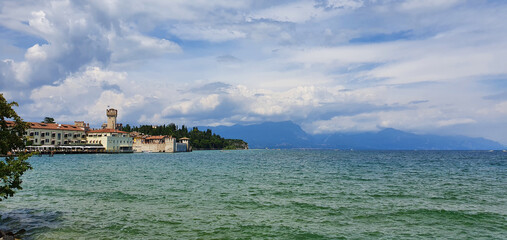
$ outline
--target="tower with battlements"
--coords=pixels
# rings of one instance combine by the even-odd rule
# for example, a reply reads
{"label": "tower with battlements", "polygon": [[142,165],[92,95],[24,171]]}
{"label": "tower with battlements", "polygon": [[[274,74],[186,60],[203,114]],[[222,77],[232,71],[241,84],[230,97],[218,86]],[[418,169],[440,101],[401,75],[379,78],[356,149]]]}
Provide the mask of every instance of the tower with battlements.
{"label": "tower with battlements", "polygon": [[117,110],[112,108],[111,109],[107,109],[106,112],[107,118],[107,122],[106,129],[116,129],[117,125],[116,121],[117,115]]}

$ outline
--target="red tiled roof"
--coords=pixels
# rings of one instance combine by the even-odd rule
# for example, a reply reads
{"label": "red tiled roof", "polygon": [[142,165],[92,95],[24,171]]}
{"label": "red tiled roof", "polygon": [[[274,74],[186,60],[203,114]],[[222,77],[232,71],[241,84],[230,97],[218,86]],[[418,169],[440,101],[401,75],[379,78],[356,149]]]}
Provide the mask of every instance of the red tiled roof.
{"label": "red tiled roof", "polygon": [[173,138],[170,136],[150,136],[145,138],[147,139],[145,140],[159,140],[167,138]]}
{"label": "red tiled roof", "polygon": [[[39,129],[54,130],[58,130],[77,131],[84,131],[84,128],[78,127],[74,125],[65,124],[49,123],[42,123],[32,122],[28,122],[29,126],[29,128],[34,129]],[[8,126],[10,126],[14,125],[14,122],[12,121],[6,121]]]}
{"label": "red tiled roof", "polygon": [[126,132],[114,129],[99,129],[97,130],[91,130],[87,132],[89,133],[128,133]]}

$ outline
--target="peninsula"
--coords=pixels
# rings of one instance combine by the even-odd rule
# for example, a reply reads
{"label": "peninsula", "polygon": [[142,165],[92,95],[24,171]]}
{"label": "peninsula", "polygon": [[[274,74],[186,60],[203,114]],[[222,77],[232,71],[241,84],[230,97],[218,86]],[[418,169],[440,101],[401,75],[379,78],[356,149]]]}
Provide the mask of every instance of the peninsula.
{"label": "peninsula", "polygon": [[[28,122],[29,128],[25,131],[26,145],[25,149],[18,149],[15,151],[24,151],[53,154],[54,153],[123,153],[146,152],[163,152],[167,153],[182,152],[188,152],[194,150],[246,149],[248,149],[248,144],[242,140],[236,139],[225,139],[209,130],[201,131],[194,127],[190,132],[184,125],[180,128],[173,123],[166,125],[157,126],[153,125],[144,125],[137,127],[132,127],[128,124],[124,127],[122,123],[117,123],[118,110],[111,108],[106,110],[107,123],[102,124],[100,129],[93,129],[84,121],[75,121],[73,125],[67,124],[60,124],[52,122]],[[15,122],[7,121],[8,125],[13,126]]]}

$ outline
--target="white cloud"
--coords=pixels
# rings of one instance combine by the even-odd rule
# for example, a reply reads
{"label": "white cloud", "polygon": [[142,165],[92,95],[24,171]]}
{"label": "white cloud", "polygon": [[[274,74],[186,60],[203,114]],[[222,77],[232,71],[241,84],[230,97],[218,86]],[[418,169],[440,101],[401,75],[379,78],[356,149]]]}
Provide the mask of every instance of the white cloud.
{"label": "white cloud", "polygon": [[461,1],[458,0],[408,0],[400,4],[400,9],[403,10],[413,11],[418,10],[439,10],[451,7],[451,6],[455,5]]}
{"label": "white cloud", "polygon": [[42,35],[49,35],[53,34],[58,30],[56,30],[54,25],[46,18],[46,13],[43,11],[35,11],[31,13],[32,17],[33,18],[30,18],[28,22],[29,26],[33,29],[37,31]]}
{"label": "white cloud", "polygon": [[56,116],[58,121],[70,122],[81,119],[95,123],[104,119],[104,111],[109,105],[121,110],[122,114],[127,114],[130,107],[137,105],[141,106],[145,104],[145,99],[142,95],[129,93],[127,96],[119,86],[126,86],[132,84],[126,80],[126,74],[109,71],[105,71],[97,67],[89,67],[84,72],[70,76],[64,80],[61,84],[54,86],[43,86],[33,90],[30,97],[34,101],[29,107],[32,112],[49,116]]}
{"label": "white cloud", "polygon": [[165,39],[161,39],[145,36],[135,32],[133,33],[129,33],[125,36],[119,36],[114,33],[109,34],[108,38],[110,46],[110,50],[112,51],[112,60],[115,62],[135,61],[135,60],[158,57],[169,54],[182,52],[180,46],[175,43]]}
{"label": "white cloud", "polygon": [[501,102],[495,105],[494,109],[499,113],[503,114],[507,114],[507,101],[503,101],[505,102]]}
{"label": "white cloud", "polygon": [[326,4],[326,7],[333,8],[338,8],[355,9],[363,6],[364,2],[361,0],[328,0]]}
{"label": "white cloud", "polygon": [[181,25],[175,25],[171,30],[172,33],[184,39],[195,40],[204,40],[214,42],[221,42],[231,40],[245,38],[247,34],[239,30],[233,29],[233,27],[229,28],[217,28],[213,26],[203,26]]}
{"label": "white cloud", "polygon": [[457,119],[453,119],[441,120],[437,122],[437,126],[442,127],[456,125],[461,124],[465,124],[476,123],[477,121],[473,119],[467,118],[459,118]]}
{"label": "white cloud", "polygon": [[[290,59],[295,62],[304,64],[309,67],[313,65],[320,66],[324,65],[329,69],[350,66],[354,64],[379,64],[370,69],[365,69],[357,77],[366,77],[374,79],[385,79],[388,84],[400,84],[427,81],[453,81],[458,79],[482,76],[507,74],[507,69],[503,66],[503,62],[507,61],[507,44],[499,39],[507,39],[507,35],[499,36],[495,39],[482,40],[483,36],[474,36],[469,32],[459,34],[421,40],[411,41],[406,40],[397,42],[377,43],[348,46],[323,48],[311,48],[287,53]],[[481,45],[477,45],[477,41],[481,41]]]}
{"label": "white cloud", "polygon": [[[217,1],[164,1],[160,0],[138,1],[94,0],[86,2],[66,1],[15,1],[5,0],[0,11],[0,24],[7,29],[0,37],[1,49],[23,49],[23,54],[2,52],[0,64],[0,89],[7,95],[23,100],[30,97],[23,110],[29,116],[50,115],[62,121],[80,119],[102,123],[105,107],[111,105],[121,110],[122,118],[131,123],[165,123],[173,121],[188,125],[193,123],[220,124],[288,120],[294,120],[310,132],[376,130],[384,126],[417,132],[439,131],[451,134],[482,134],[478,129],[488,130],[480,136],[492,136],[507,143],[507,139],[486,129],[486,125],[501,127],[506,113],[505,99],[483,98],[505,91],[507,44],[507,27],[502,22],[507,12],[507,5],[500,3],[461,1],[384,1],[330,0],[282,2],[221,0]],[[193,91],[206,83],[221,82],[218,89]]]}
{"label": "white cloud", "polygon": [[171,103],[162,111],[162,115],[168,116],[183,115],[193,115],[208,112],[214,110],[220,103],[220,99],[218,94],[213,94],[198,98],[194,98],[189,100],[185,100]]}
{"label": "white cloud", "polygon": [[367,113],[357,115],[353,116],[340,116],[334,117],[329,120],[322,120],[316,121],[310,124],[314,126],[306,127],[313,133],[319,133],[338,132],[342,131],[349,132],[374,131],[378,131],[378,119],[376,115],[377,114]]}
{"label": "white cloud", "polygon": [[26,51],[25,58],[26,60],[31,61],[42,61],[47,59],[47,50],[43,49],[48,46],[46,45],[42,46],[38,44],[36,44],[30,48]]}
{"label": "white cloud", "polygon": [[335,16],[340,13],[341,10],[358,8],[362,6],[362,1],[346,0],[333,0],[327,2],[324,6],[332,9],[327,9],[317,6],[314,1],[300,1],[283,4],[260,10],[251,14],[247,18],[248,21],[265,19],[268,20],[272,20],[282,22],[303,23],[309,21],[323,20]]}
{"label": "white cloud", "polygon": [[[121,62],[136,61],[140,59],[156,58],[168,54],[181,52],[181,48],[175,43],[166,39],[146,36],[120,19],[112,19],[107,23],[102,22],[105,17],[100,15],[101,9],[93,9],[92,5],[84,6],[68,1],[53,1],[38,7],[43,8],[35,11],[31,8],[26,8],[27,13],[21,14],[27,18],[20,18],[11,14],[11,7],[13,12],[21,13],[16,3],[7,4],[3,10],[2,15],[16,30],[35,35],[46,41],[46,43],[38,43],[27,49],[24,61],[14,62],[12,66],[12,71],[16,72],[15,77],[12,81],[16,81],[26,86],[36,87],[65,79],[68,74],[77,73],[89,66],[106,66],[116,61]],[[16,21],[22,25],[11,24]],[[21,2],[19,7],[24,7]]]}

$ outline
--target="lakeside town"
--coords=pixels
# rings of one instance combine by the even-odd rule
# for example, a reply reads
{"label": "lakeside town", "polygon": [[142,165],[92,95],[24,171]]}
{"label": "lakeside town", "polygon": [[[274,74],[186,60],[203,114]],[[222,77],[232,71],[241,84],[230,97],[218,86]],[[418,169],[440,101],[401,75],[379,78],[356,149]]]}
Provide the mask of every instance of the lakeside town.
{"label": "lakeside town", "polygon": [[[26,145],[25,149],[17,149],[16,151],[34,152],[43,154],[66,153],[123,153],[146,152],[161,152],[168,153],[193,151],[189,143],[190,138],[184,137],[178,139],[172,136],[166,135],[153,136],[134,131],[130,132],[122,131],[122,124],[117,122],[118,110],[111,108],[106,110],[107,123],[102,124],[101,129],[91,129],[88,123],[81,121],[75,121],[74,125],[68,124],[28,122],[29,128],[25,131]],[[13,125],[14,121],[7,121],[7,125]]]}

